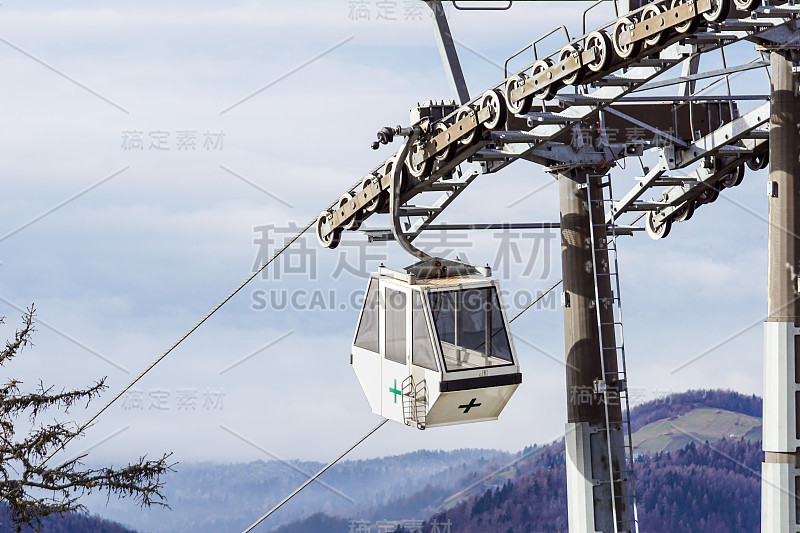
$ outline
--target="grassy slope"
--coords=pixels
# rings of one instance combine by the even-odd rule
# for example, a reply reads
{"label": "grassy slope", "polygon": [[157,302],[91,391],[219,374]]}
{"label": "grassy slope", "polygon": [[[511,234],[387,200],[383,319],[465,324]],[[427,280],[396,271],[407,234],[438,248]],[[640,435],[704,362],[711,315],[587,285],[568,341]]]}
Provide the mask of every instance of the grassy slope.
{"label": "grassy slope", "polygon": [[684,448],[687,444],[694,442],[698,444],[707,441],[712,442],[723,438],[744,437],[752,441],[761,440],[761,419],[754,417],[725,410],[708,408],[697,408],[685,414],[673,418],[660,420],[649,424],[634,433],[633,440],[636,453],[641,454],[674,451]]}

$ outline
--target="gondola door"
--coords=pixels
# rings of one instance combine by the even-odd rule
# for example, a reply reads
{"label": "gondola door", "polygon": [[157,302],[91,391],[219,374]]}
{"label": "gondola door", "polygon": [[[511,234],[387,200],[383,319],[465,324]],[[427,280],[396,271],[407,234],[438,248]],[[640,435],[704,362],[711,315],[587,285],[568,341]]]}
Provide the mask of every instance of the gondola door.
{"label": "gondola door", "polygon": [[384,417],[403,422],[403,382],[410,375],[409,360],[412,327],[410,314],[411,290],[398,284],[389,283],[382,283],[381,292],[381,329],[380,333],[382,364],[381,389],[382,412]]}
{"label": "gondola door", "polygon": [[411,290],[411,324],[410,375],[413,379],[411,385],[413,385],[411,407],[406,414],[411,414],[413,423],[418,427],[423,427],[427,425],[427,414],[431,405],[436,401],[439,393],[439,384],[441,376],[437,360],[441,359],[434,340],[434,327],[429,309],[427,293],[421,289]]}

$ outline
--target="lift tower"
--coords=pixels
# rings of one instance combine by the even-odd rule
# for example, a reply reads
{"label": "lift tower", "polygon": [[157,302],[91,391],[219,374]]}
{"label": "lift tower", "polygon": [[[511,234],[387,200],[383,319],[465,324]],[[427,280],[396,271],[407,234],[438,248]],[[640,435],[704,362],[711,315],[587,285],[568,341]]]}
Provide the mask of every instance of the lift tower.
{"label": "lift tower", "polygon": [[599,532],[610,533],[635,531],[632,471],[625,445],[626,437],[622,409],[622,401],[626,388],[626,381],[618,368],[616,323],[614,309],[616,295],[612,289],[612,272],[606,245],[609,238],[605,221],[603,187],[611,185],[603,175],[593,175],[589,168],[572,168],[558,173],[559,185],[565,345],[567,372],[567,428],[565,434],[569,521],[569,533]]}
{"label": "lift tower", "polygon": [[[528,44],[505,60],[503,78],[483,92],[469,96],[451,33],[439,0],[426,0],[454,100],[422,103],[412,110],[410,125],[382,127],[373,150],[403,136],[403,144],[318,215],[315,228],[320,245],[335,249],[344,231],[355,231],[374,213],[390,214],[391,230],[365,230],[370,239],[395,239],[405,248],[426,229],[458,229],[458,225],[431,224],[478,176],[493,174],[520,160],[541,164],[559,179],[568,407],[566,442],[570,533],[616,533],[637,531],[630,424],[615,235],[643,229],[654,239],[666,238],[673,224],[689,221],[697,209],[714,202],[723,190],[741,184],[746,166],[753,170],[765,169],[767,149],[771,150],[769,316],[767,321],[765,359],[763,532],[800,532],[795,494],[800,480],[800,424],[798,417],[800,366],[796,362],[796,337],[800,336],[798,216],[795,212],[800,172],[800,116],[795,75],[800,28],[800,6],[785,0],[658,0],[619,7],[613,20],[576,38],[563,25]],[[717,77],[706,89],[736,73],[768,66],[763,57],[738,65],[727,65],[724,48],[747,40],[772,54],[772,117],[769,98],[762,94],[705,95],[693,85],[700,80]],[[658,162],[643,168],[633,187],[615,201],[607,171],[622,159],[641,156],[645,151],[658,154]],[[699,56],[717,51],[722,54],[723,69],[699,71]],[[563,31],[566,40],[562,48],[542,53],[542,40]],[[511,63],[532,51],[534,63],[509,70]],[[660,77],[681,63],[686,67],[679,78]],[[677,98],[659,91],[676,84],[683,88]],[[462,229],[490,228],[492,224],[460,225]],[[496,9],[508,9],[513,1],[506,0]],[[645,215],[644,229],[634,225]],[[622,217],[636,217],[628,226]],[[764,101],[751,109],[750,101]]]}
{"label": "lift tower", "polygon": [[762,471],[762,532],[779,533],[800,533],[800,504],[797,498],[800,487],[800,423],[798,419],[800,398],[800,281],[800,133],[800,97],[798,93],[798,61],[800,57],[798,44],[788,44],[776,46],[770,51],[771,73],[771,110],[769,140],[770,165],[768,191],[769,213],[768,262],[768,316],[765,326],[763,429],[763,447],[765,455]]}

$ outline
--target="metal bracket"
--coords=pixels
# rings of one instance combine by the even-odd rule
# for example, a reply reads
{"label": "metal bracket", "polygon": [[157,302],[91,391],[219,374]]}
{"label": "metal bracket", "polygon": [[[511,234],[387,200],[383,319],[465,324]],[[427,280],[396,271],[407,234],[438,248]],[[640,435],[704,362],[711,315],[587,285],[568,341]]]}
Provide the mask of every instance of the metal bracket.
{"label": "metal bracket", "polygon": [[767,184],[767,193],[768,197],[775,198],[779,197],[778,196],[778,183],[775,181],[769,181]]}

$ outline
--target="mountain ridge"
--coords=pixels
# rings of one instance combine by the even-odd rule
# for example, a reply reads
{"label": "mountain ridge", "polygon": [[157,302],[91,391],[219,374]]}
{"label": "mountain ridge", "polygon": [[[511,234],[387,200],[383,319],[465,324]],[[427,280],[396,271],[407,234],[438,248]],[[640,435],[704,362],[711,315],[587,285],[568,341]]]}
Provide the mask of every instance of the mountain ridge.
{"label": "mountain ridge", "polygon": [[[716,453],[720,446],[728,450],[725,454],[742,459],[741,464],[752,463],[753,472],[759,470],[761,461],[760,430],[761,399],[754,395],[743,395],[730,390],[692,390],[647,402],[632,409],[632,426],[641,437],[652,437],[660,427],[674,433],[657,445],[640,445],[637,455],[637,471],[642,470],[643,492],[640,497],[643,531],[698,531],[717,533],[729,531],[757,531],[760,510],[756,504],[761,487],[750,471],[731,472],[729,459]],[[500,531],[510,533],[536,531],[566,531],[566,493],[563,439],[543,446],[527,447],[504,468],[484,477],[481,483],[463,483],[473,489],[442,499],[439,510],[429,515],[422,528],[423,533],[434,531],[433,523],[451,523],[454,531],[461,533]],[[315,515],[313,523],[301,520],[273,529],[273,533],[313,533],[327,531],[350,531],[339,517],[326,525],[324,515]],[[406,516],[411,516],[410,500],[416,498],[426,502],[420,493],[393,503],[390,509],[384,508],[371,515],[373,525],[390,514],[388,510],[403,510]],[[734,500],[724,499],[725,487],[737,486],[741,489]],[[680,504],[687,505],[701,518],[680,512]],[[440,491],[429,491],[426,495],[432,500],[441,499]],[[535,506],[521,504],[518,500],[529,501],[537,499],[539,504]],[[722,485],[709,482],[715,476],[726,481]],[[393,514],[398,524],[402,523],[401,515]],[[683,492],[690,501],[679,502]],[[431,509],[428,503],[419,512]],[[729,506],[736,512],[725,514]],[[669,490],[659,491],[659,486]]]}

